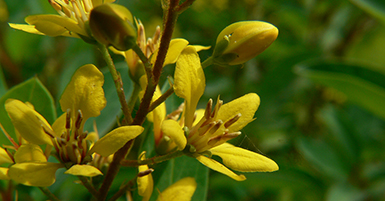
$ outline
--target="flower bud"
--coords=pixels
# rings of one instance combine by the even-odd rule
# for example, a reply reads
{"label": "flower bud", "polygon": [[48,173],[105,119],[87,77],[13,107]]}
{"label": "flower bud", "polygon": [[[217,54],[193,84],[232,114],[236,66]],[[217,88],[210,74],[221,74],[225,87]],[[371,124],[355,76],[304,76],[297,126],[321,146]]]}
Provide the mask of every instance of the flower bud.
{"label": "flower bud", "polygon": [[[278,35],[278,29],[273,25],[269,23],[261,21],[240,21],[232,24],[228,26],[219,34],[216,42],[217,46],[214,51],[216,54],[214,58],[216,62],[224,64],[235,65],[241,64],[253,58],[261,53],[274,42]],[[227,43],[227,47],[223,45]]]}
{"label": "flower bud", "polygon": [[125,51],[131,48],[136,42],[137,32],[133,24],[133,19],[132,15],[128,9],[123,6],[116,4],[103,4],[92,9],[90,14],[89,25],[93,36],[98,42],[108,46],[111,45],[117,49],[121,51]]}

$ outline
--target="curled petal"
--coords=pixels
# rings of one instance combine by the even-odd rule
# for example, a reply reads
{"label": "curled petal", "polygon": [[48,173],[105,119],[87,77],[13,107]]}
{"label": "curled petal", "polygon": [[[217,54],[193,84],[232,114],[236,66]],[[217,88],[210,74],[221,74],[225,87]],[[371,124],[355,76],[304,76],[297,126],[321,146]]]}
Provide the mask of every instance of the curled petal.
{"label": "curled petal", "polygon": [[39,145],[46,144],[52,145],[51,137],[43,131],[42,125],[47,128],[51,128],[47,121],[37,112],[28,106],[24,103],[18,100],[14,99],[8,99],[5,104],[5,108],[15,128],[20,134],[24,139],[31,143]]}
{"label": "curled petal", "polygon": [[45,34],[41,32],[36,29],[34,25],[24,24],[19,24],[9,23],[9,26],[14,29],[20,30],[25,32],[35,34],[43,35]]}
{"label": "curled petal", "polygon": [[228,176],[237,181],[242,181],[246,179],[247,178],[243,175],[238,175],[233,172],[220,163],[212,159],[199,154],[196,154],[194,157],[200,162],[204,165],[212,169]]}
{"label": "curled petal", "polygon": [[170,120],[167,120],[163,121],[161,128],[162,131],[165,136],[169,136],[174,142],[177,146],[179,151],[180,150],[183,150],[185,147],[187,143],[187,140],[184,134],[184,132],[179,124],[179,123],[174,120],[168,119]]}
{"label": "curled petal", "polygon": [[[138,194],[143,197],[142,201],[148,201],[150,198],[152,194],[153,190],[153,185],[154,185],[152,176],[153,175],[150,174],[140,177],[137,178],[138,188]],[[138,167],[139,172],[141,172],[145,171],[149,169],[148,165],[142,165]],[[142,153],[139,158],[140,160],[144,160],[145,158],[145,152],[142,152]]]}
{"label": "curled petal", "polygon": [[176,64],[174,79],[174,86],[175,94],[180,97],[184,99],[186,104],[185,117],[185,126],[191,128],[193,121],[195,110],[198,102],[200,98],[203,94],[205,87],[205,78],[203,70],[201,66],[200,60],[195,48],[190,46],[185,48],[182,52]]}
{"label": "curled petal", "polygon": [[240,113],[241,115],[240,119],[238,120],[228,128],[230,133],[231,132],[235,132],[240,130],[253,120],[254,115],[258,108],[260,104],[260,99],[258,95],[254,93],[249,93],[228,103],[225,104],[219,109],[217,118],[222,120],[224,122],[232,118],[236,115]]}
{"label": "curled petal", "polygon": [[66,130],[66,113],[63,113],[60,117],[56,119],[54,123],[52,124],[52,128],[54,132],[55,133],[59,135],[63,134]]}
{"label": "curled petal", "polygon": [[211,46],[206,46],[196,45],[192,45],[190,46],[194,47],[197,52],[204,50],[207,50],[211,48]]}
{"label": "curled petal", "polygon": [[[165,60],[163,66],[168,65],[166,64],[171,64],[176,62],[179,56],[184,49],[188,44],[189,43],[187,40],[180,38],[176,39],[174,39],[170,41],[169,49],[166,55]],[[152,56],[151,59],[151,63],[153,63],[154,65],[158,52],[158,50],[156,50]]]}
{"label": "curled petal", "polygon": [[236,147],[228,143],[223,144],[218,146],[211,149],[210,150],[213,155],[217,155],[221,157],[225,165],[230,168],[237,171],[246,172],[268,172],[275,171],[279,169],[278,165],[272,160],[264,156],[251,151]]}
{"label": "curled petal", "polygon": [[43,152],[39,146],[34,144],[23,144],[25,145],[21,145],[14,155],[15,163],[32,162],[46,162],[47,160]]}
{"label": "curled petal", "polygon": [[1,167],[0,168],[0,180],[9,180],[10,179],[8,175],[8,172],[9,168]]}
{"label": "curled petal", "polygon": [[81,29],[77,22],[70,18],[57,15],[32,15],[27,17],[26,16],[25,20],[28,24],[35,25],[35,28],[39,31],[47,35],[52,36],[58,36],[63,34],[66,32],[72,32],[86,36],[89,35],[84,31],[86,30]]}
{"label": "curled petal", "polygon": [[109,156],[117,151],[127,143],[128,141],[133,139],[143,132],[144,128],[140,126],[124,126],[117,128],[112,131],[106,135],[96,142],[89,152],[90,155],[94,152],[95,152],[105,157]]}
{"label": "curled petal", "polygon": [[82,112],[84,121],[90,117],[95,117],[100,115],[100,111],[106,106],[106,100],[104,95],[104,91],[102,87],[104,83],[104,76],[95,66],[91,64],[87,64],[79,68],[72,77],[71,81],[66,88],[60,100],[61,108],[64,113],[67,109],[71,109],[72,118],[70,119],[75,119],[75,114],[76,116],[79,109]]}
{"label": "curled petal", "polygon": [[11,159],[5,150],[5,148],[4,150],[1,146],[0,148],[0,165],[6,163],[13,163],[12,159]]}
{"label": "curled petal", "polygon": [[158,197],[157,201],[190,201],[196,189],[197,185],[197,184],[194,178],[190,177],[186,177],[178,181],[164,190]]}
{"label": "curled petal", "polygon": [[30,186],[46,187],[52,185],[55,181],[55,174],[57,170],[58,169],[62,167],[63,167],[63,165],[58,163],[51,163],[47,162],[45,163],[19,163],[14,165],[9,168],[8,175],[11,179],[19,183]]}
{"label": "curled petal", "polygon": [[64,172],[65,174],[69,174],[77,176],[93,177],[95,176],[102,175],[102,173],[100,170],[93,166],[89,165],[82,165],[76,164],[71,167],[71,168]]}

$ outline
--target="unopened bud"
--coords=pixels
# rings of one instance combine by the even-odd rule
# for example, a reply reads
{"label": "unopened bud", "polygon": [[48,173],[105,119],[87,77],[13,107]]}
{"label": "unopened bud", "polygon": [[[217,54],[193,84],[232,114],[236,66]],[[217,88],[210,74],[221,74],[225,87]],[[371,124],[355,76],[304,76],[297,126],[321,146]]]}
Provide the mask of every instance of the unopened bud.
{"label": "unopened bud", "polygon": [[110,45],[117,49],[121,51],[125,51],[132,48],[132,47],[136,42],[137,32],[133,24],[133,18],[131,13],[128,9],[123,6],[116,4],[103,4],[96,7],[91,11],[89,22],[90,29],[93,36],[98,42],[108,46]]}
{"label": "unopened bud", "polygon": [[213,55],[216,62],[223,64],[236,65],[244,63],[249,60],[253,58],[261,53],[274,42],[278,35],[278,29],[273,25],[269,23],[261,21],[240,21],[232,24],[226,27],[218,36],[216,43],[217,44]]}

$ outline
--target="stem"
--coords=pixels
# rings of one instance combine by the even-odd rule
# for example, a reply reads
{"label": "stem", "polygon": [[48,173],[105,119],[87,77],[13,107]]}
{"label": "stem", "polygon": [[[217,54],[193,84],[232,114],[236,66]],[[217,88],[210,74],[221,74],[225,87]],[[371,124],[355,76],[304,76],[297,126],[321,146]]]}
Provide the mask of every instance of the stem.
{"label": "stem", "polygon": [[99,196],[99,192],[92,186],[90,182],[86,177],[82,176],[78,176],[78,177],[87,190],[96,198]]}
{"label": "stem", "polygon": [[178,15],[175,9],[179,4],[179,0],[170,0],[170,3],[167,9],[165,16],[164,30],[160,41],[160,45],[158,50],[158,54],[152,72],[152,76],[148,76],[148,84],[146,90],[139,108],[135,118],[133,122],[134,125],[141,125],[144,121],[148,112],[149,107],[151,103],[152,97],[159,80],[163,66],[164,61],[168,50],[172,35]]}
{"label": "stem", "polygon": [[114,201],[120,198],[127,190],[128,189],[134,185],[135,183],[135,181],[137,177],[135,177],[135,178],[131,180],[127,183],[124,185],[120,187],[119,191],[114,194],[108,201]]}
{"label": "stem", "polygon": [[152,165],[158,163],[164,162],[164,161],[172,159],[183,155],[185,154],[181,151],[175,151],[168,154],[160,156],[157,156],[143,160],[123,160],[121,163],[122,166],[131,167],[137,167],[141,165]]}
{"label": "stem", "polygon": [[162,103],[169,97],[174,93],[174,88],[171,86],[169,89],[156,100],[151,104],[148,110],[148,112],[151,112],[152,111],[158,106]]}
{"label": "stem", "polygon": [[46,187],[39,187],[39,188],[50,200],[55,201],[61,201]]}
{"label": "stem", "polygon": [[129,100],[128,103],[129,112],[132,113],[133,109],[138,98],[139,92],[141,91],[141,87],[137,84],[134,81],[134,88]]}
{"label": "stem", "polygon": [[117,92],[124,116],[127,123],[130,124],[132,121],[132,117],[130,111],[126,102],[126,100],[123,87],[123,83],[120,75],[116,69],[112,59],[110,55],[106,46],[102,44],[98,43],[98,47],[102,54],[104,59],[106,62],[109,70],[111,74],[114,81]]}
{"label": "stem", "polygon": [[183,12],[196,1],[194,0],[186,0],[186,1],[182,3],[182,4],[177,7],[177,10],[180,15],[182,12]]}
{"label": "stem", "polygon": [[213,58],[211,55],[210,57],[206,59],[206,60],[201,63],[203,69],[213,64]]}
{"label": "stem", "polygon": [[[154,67],[152,73],[149,72],[150,68],[146,67],[147,78],[148,82],[146,89],[137,113],[134,120],[126,122],[132,122],[131,125],[142,125],[145,119],[156,87],[158,83],[167,51],[170,43],[176,20],[178,15],[175,9],[179,4],[179,0],[170,0],[170,4],[166,13],[164,30],[161,38],[160,45]],[[100,195],[98,198],[100,201],[105,200],[110,187],[113,181],[119,170],[120,163],[125,157],[129,151],[133,143],[133,140],[131,140],[115,153],[113,159],[105,176],[104,180],[100,189]],[[142,51],[137,51],[140,53],[138,55],[141,59],[140,52]],[[136,47],[134,47],[135,52]]]}
{"label": "stem", "polygon": [[108,169],[101,187],[100,186],[99,193],[100,193],[98,199],[99,201],[103,201],[106,200],[107,194],[112,183],[119,170],[120,166],[120,163],[125,157],[133,144],[134,140],[131,140],[128,142],[120,149],[114,154],[113,159]]}

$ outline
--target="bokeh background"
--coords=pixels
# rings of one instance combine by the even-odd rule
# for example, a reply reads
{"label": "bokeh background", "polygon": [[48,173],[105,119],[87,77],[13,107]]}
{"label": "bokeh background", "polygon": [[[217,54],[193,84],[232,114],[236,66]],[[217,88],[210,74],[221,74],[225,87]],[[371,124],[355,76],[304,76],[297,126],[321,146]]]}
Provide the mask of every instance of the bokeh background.
{"label": "bokeh background", "polygon": [[[243,68],[227,68],[212,66],[205,69],[207,84],[205,93],[200,103],[203,108],[209,98],[215,99],[218,95],[226,102],[250,92],[257,92],[261,98],[261,105],[256,114],[256,120],[243,129],[241,136],[233,140],[233,144],[263,154],[276,161],[280,167],[279,172],[246,174],[247,180],[240,183],[213,171],[209,172],[209,180],[205,182],[204,190],[207,200],[277,200],[281,201],[308,200],[336,200],[340,201],[365,200],[385,200],[385,4],[382,0],[212,0],[196,0],[192,7],[183,13],[179,18],[174,36],[186,38],[192,44],[214,46],[218,32],[233,22],[245,20],[261,20],[269,22],[278,27],[280,33],[276,41],[263,53],[246,63]],[[29,34],[9,28],[7,22],[24,23],[24,17],[32,14],[55,13],[46,0],[0,0],[0,51],[1,79],[0,96],[4,95],[8,89],[32,77],[37,77],[50,92],[56,103],[74,71],[83,64],[92,63],[104,70],[104,65],[97,50],[92,46],[78,39],[60,37],[54,38]],[[117,0],[119,4],[127,6],[135,16],[143,22],[150,37],[156,26],[162,24],[162,10],[159,0]],[[84,191],[70,187],[70,183],[63,182],[50,188],[65,200],[82,200]],[[30,200],[34,197],[45,199],[38,190],[20,185],[15,188],[24,199]],[[173,65],[165,67],[163,80],[173,72]],[[202,61],[210,56],[213,50],[200,52]],[[124,66],[123,57],[113,56],[119,66]],[[100,127],[101,135],[111,127]],[[0,189],[7,188],[7,182],[1,182]],[[125,69],[121,74],[128,79]]]}

